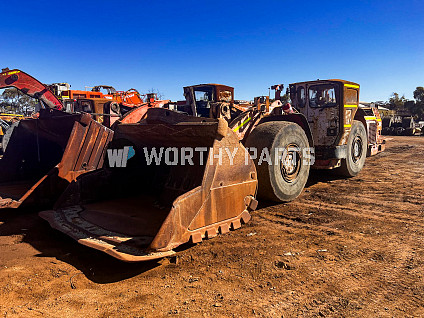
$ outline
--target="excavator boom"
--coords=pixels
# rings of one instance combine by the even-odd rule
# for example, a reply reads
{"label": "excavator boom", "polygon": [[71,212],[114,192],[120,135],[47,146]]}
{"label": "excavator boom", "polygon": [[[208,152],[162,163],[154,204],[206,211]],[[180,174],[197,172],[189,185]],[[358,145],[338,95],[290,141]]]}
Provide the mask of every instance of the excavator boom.
{"label": "excavator boom", "polygon": [[31,97],[41,100],[46,108],[61,110],[63,106],[62,102],[43,84],[36,79],[24,72],[15,68],[14,70],[7,70],[0,73],[0,89],[4,88],[13,87],[18,89],[25,94]]}

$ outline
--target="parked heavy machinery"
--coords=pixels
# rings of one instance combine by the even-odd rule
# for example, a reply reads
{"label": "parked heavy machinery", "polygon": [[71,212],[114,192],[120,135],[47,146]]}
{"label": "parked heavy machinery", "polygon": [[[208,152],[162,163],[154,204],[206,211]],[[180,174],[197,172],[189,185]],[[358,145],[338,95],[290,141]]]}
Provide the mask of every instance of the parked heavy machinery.
{"label": "parked heavy machinery", "polygon": [[361,107],[359,108],[366,122],[366,126],[368,141],[368,145],[367,156],[372,156],[377,154],[385,150],[385,140],[382,136],[382,120],[379,112],[377,107],[374,106],[370,107]]}
{"label": "parked heavy machinery", "polygon": [[[62,101],[45,85],[21,70],[14,70],[4,69],[0,74],[0,88],[14,87],[38,101],[37,113],[33,118],[23,119],[8,128],[2,141],[8,145],[0,161],[0,208],[15,208],[33,203],[51,207],[69,183],[75,180],[79,175],[102,167],[105,149],[112,138],[114,131],[93,120],[106,121],[98,119],[105,117],[112,117],[107,107],[100,108],[98,113],[93,113],[97,108],[88,108],[97,102],[95,98],[87,100],[87,104],[83,104],[84,100],[76,100],[77,105],[82,105],[81,109],[72,109],[72,113],[66,113]],[[159,101],[149,101],[118,117],[119,122],[138,122],[149,107],[161,105]]]}
{"label": "parked heavy machinery", "polygon": [[[291,110],[278,100],[241,111],[234,106],[231,87],[217,84],[203,84],[183,88],[187,102],[177,104],[177,111],[161,108],[151,108],[138,124],[118,124],[103,168],[83,175],[64,192],[54,209],[39,213],[53,227],[69,235],[82,244],[100,250],[124,261],[142,261],[172,255],[174,248],[188,241],[197,242],[238,227],[251,218],[249,212],[256,208],[256,189],[259,181],[259,197],[284,203],[294,199],[301,193],[308,178],[314,146],[317,159],[314,164],[320,168],[338,168],[345,176],[356,176],[363,167],[367,151],[370,130],[365,111],[358,109],[359,84],[341,80],[323,80],[290,84],[289,93],[297,111]],[[276,98],[280,95],[282,86],[276,87]],[[248,155],[254,149],[257,155]]]}
{"label": "parked heavy machinery", "polygon": [[0,160],[0,208],[13,208],[34,203],[46,206],[52,206],[67,185],[79,175],[102,166],[105,147],[112,138],[113,132],[109,129],[94,121],[90,115],[82,113],[70,114],[61,111],[63,106],[60,100],[44,85],[29,75],[19,70],[4,70],[0,75],[0,88],[14,87],[39,101],[39,118],[23,119],[17,122],[13,129],[7,129],[10,133],[8,144],[3,156]]}
{"label": "parked heavy machinery", "polygon": [[87,99],[106,99],[117,103],[122,106],[131,108],[136,107],[140,105],[144,102],[143,98],[139,92],[135,89],[131,89],[127,91],[117,91],[114,87],[106,85],[102,85],[94,86],[90,91],[86,90],[70,90],[71,85],[68,83],[54,83],[47,85],[49,88],[60,100],[65,100],[72,99],[70,100]]}
{"label": "parked heavy machinery", "polygon": [[404,135],[410,136],[415,135],[416,130],[415,126],[415,122],[413,117],[408,116],[404,116],[402,119],[402,128],[406,130],[404,130]]}
{"label": "parked heavy machinery", "polygon": [[[384,150],[385,141],[381,137],[381,119],[376,108],[365,109],[359,108],[359,85],[351,82],[340,80],[321,80],[290,84],[288,93],[297,112],[284,113],[281,101],[282,84],[272,86],[276,94],[274,103],[264,105],[260,103],[258,107],[242,112],[233,111],[232,104],[221,100],[210,100],[210,96],[219,96],[219,91],[214,95],[209,95],[215,84],[199,85],[183,88],[187,99],[186,106],[179,106],[179,110],[184,111],[192,115],[213,117],[220,116],[230,122],[230,127],[234,126],[242,142],[246,142],[253,129],[259,124],[270,120],[275,121],[288,121],[293,122],[303,129],[309,140],[309,144],[315,148],[315,161],[314,168],[327,169],[333,169],[337,168],[340,173],[347,176],[354,176],[362,169],[365,159],[362,155],[362,151],[372,155]],[[354,137],[358,132],[358,126],[361,133],[358,138]],[[191,111],[187,105],[191,105]]]}
{"label": "parked heavy machinery", "polygon": [[92,88],[92,92],[101,92],[101,90],[106,90],[106,94],[103,95],[104,98],[112,100],[118,103],[121,106],[119,107],[128,108],[126,109],[140,106],[146,102],[143,95],[139,93],[136,89],[132,88],[126,91],[116,91],[115,87],[104,85],[99,85]]}
{"label": "parked heavy machinery", "polygon": [[382,122],[382,134],[385,135],[398,135],[398,136],[402,135],[411,136],[416,133],[415,123],[413,117],[409,116],[402,116],[396,115],[394,116],[389,116],[383,117]]}
{"label": "parked heavy machinery", "polygon": [[96,86],[90,91],[71,90],[69,83],[54,83],[47,86],[62,101],[65,111],[69,113],[80,112],[90,113],[95,120],[110,128],[116,121],[131,122],[140,120],[149,107],[162,107],[170,102],[169,100],[158,100],[156,93],[150,93],[143,95],[133,88],[127,91],[117,91],[112,86],[102,85]]}
{"label": "parked heavy machinery", "polygon": [[418,121],[416,124],[415,128],[416,130],[416,134],[420,135],[424,135],[424,121]]}
{"label": "parked heavy machinery", "polygon": [[[113,126],[115,122],[138,122],[149,108],[154,107],[162,107],[170,102],[169,100],[158,100],[155,94],[148,94],[137,104],[130,107],[123,106],[123,104],[104,98],[93,98],[71,99],[64,99],[63,101],[66,111],[71,113],[76,112],[83,112],[90,113],[94,119],[109,128]],[[143,95],[139,95],[140,99]]]}
{"label": "parked heavy machinery", "polygon": [[91,91],[73,90],[70,89],[70,84],[66,83],[55,83],[48,85],[48,86],[61,101],[72,100],[105,99],[111,103],[115,103],[115,107],[123,108],[121,112],[129,111],[129,109],[140,106],[146,102],[144,96],[139,93],[136,89],[132,88],[126,91],[117,91],[114,87],[106,85],[98,85],[93,87]]}

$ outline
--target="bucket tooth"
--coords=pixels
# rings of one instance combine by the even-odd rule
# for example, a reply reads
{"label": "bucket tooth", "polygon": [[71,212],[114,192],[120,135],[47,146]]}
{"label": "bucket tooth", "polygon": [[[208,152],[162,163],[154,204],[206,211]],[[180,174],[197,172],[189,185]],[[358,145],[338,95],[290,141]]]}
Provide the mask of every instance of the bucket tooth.
{"label": "bucket tooth", "polygon": [[232,225],[231,229],[233,230],[237,229],[241,227],[241,223],[239,219],[236,220],[235,219],[232,223]]}
{"label": "bucket tooth", "polygon": [[218,232],[216,228],[214,227],[210,228],[209,227],[206,231],[206,237],[209,239],[217,236],[218,234]]}
{"label": "bucket tooth", "polygon": [[249,213],[246,211],[244,211],[241,216],[241,221],[244,225],[245,224],[249,221],[250,221],[251,217],[250,213]]}
{"label": "bucket tooth", "polygon": [[193,233],[190,238],[190,242],[193,243],[198,243],[202,241],[202,234],[198,232],[194,233]]}
{"label": "bucket tooth", "polygon": [[230,231],[230,226],[227,224],[222,224],[220,227],[220,233],[223,234],[224,234]]}

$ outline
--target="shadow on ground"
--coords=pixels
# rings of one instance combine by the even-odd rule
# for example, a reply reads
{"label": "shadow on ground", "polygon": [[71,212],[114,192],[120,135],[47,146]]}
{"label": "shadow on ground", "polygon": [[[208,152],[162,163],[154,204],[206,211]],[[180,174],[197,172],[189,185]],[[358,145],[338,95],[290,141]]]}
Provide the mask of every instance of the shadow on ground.
{"label": "shadow on ground", "polygon": [[309,177],[305,187],[305,189],[307,189],[312,186],[318,183],[325,183],[331,181],[345,179],[347,178],[336,173],[338,172],[334,170],[317,170],[311,169]]}
{"label": "shadow on ground", "polygon": [[124,280],[152,270],[161,264],[157,261],[153,261],[133,263],[126,263],[118,260],[104,253],[84,246],[65,235],[51,228],[48,223],[39,217],[37,212],[21,209],[4,209],[0,214],[0,236],[21,235],[23,236],[22,242],[30,245],[40,252],[36,257],[52,257],[69,264],[81,271],[87,278],[96,283],[104,284]]}
{"label": "shadow on ground", "polygon": [[[308,191],[308,189],[318,183],[325,183],[330,182],[335,180],[346,179],[346,177],[338,175],[336,171],[330,170],[317,170],[311,169],[310,172],[308,180],[303,191]],[[259,199],[259,202],[258,209],[268,208],[269,207],[281,204],[282,203],[278,203],[271,201],[266,201]]]}
{"label": "shadow on ground", "polygon": [[[125,263],[97,250],[83,246],[64,234],[51,228],[48,223],[38,216],[38,210],[34,209],[4,209],[0,211],[0,236],[6,236],[17,235],[23,237],[22,242],[27,243],[41,253],[35,256],[42,258],[47,257],[52,257],[69,264],[81,271],[87,278],[96,283],[104,284],[124,280],[149,271],[161,265],[159,260],[145,262],[131,263]],[[327,182],[341,178],[330,171],[322,170],[312,170],[305,189],[309,188],[319,182]],[[260,201],[259,209],[265,208],[279,204],[275,202]],[[192,244],[184,244],[176,250],[178,252],[192,247]]]}

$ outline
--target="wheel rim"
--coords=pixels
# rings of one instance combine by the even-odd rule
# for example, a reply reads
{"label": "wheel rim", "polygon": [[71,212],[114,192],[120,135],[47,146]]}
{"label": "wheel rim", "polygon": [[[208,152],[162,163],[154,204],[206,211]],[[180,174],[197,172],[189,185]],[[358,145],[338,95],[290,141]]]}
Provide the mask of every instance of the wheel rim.
{"label": "wheel rim", "polygon": [[291,183],[297,178],[301,169],[302,161],[301,152],[299,146],[295,144],[290,144],[285,148],[285,152],[284,152],[280,162],[280,167],[281,173],[283,178],[286,182]]}
{"label": "wheel rim", "polygon": [[351,154],[353,162],[356,163],[360,160],[362,156],[362,152],[363,146],[362,139],[360,136],[356,136],[352,144]]}

